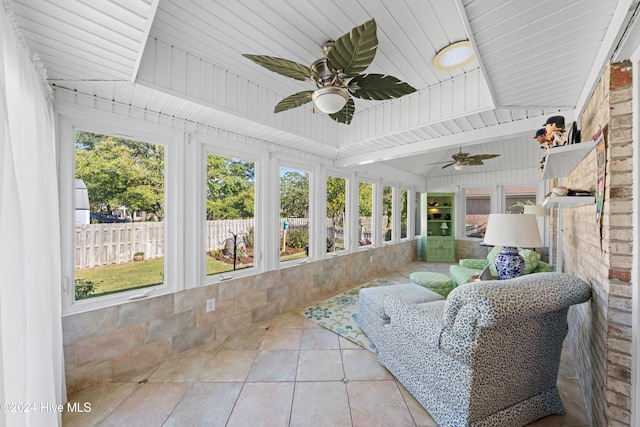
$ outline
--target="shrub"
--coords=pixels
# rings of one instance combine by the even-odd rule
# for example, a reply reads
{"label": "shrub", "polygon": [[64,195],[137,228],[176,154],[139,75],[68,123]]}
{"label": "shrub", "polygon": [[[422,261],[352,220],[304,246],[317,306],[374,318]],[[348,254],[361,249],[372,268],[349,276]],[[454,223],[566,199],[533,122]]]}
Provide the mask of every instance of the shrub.
{"label": "shrub", "polygon": [[94,292],[96,285],[96,283],[92,281],[84,279],[75,279],[75,299],[77,300],[86,298]]}
{"label": "shrub", "polygon": [[305,249],[308,245],[308,229],[299,229],[297,230],[290,230],[287,235],[287,241],[286,246],[293,248],[300,249]]}

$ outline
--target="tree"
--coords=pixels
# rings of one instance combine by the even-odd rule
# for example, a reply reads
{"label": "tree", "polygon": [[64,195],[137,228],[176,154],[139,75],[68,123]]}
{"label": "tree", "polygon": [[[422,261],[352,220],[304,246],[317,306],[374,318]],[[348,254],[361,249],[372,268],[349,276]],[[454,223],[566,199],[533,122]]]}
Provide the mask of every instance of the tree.
{"label": "tree", "polygon": [[346,179],[338,177],[327,177],[327,216],[332,219],[332,223],[335,227],[339,223],[339,219],[344,217],[346,206]]}
{"label": "tree", "polygon": [[309,210],[309,173],[295,170],[289,170],[280,177],[280,200],[281,216],[285,218],[291,217],[296,218],[307,218]]}
{"label": "tree", "polygon": [[254,217],[254,209],[255,167],[254,163],[228,157],[209,155],[207,159],[207,219],[229,219],[250,218]]}
{"label": "tree", "polygon": [[359,217],[371,217],[372,215],[373,186],[370,182],[359,182]]}
{"label": "tree", "polygon": [[158,218],[163,218],[164,200],[164,146],[83,131],[76,133],[76,177],[82,179],[87,187],[91,209],[97,211],[105,209],[109,212],[120,206],[125,206],[131,210],[146,211],[155,214]]}

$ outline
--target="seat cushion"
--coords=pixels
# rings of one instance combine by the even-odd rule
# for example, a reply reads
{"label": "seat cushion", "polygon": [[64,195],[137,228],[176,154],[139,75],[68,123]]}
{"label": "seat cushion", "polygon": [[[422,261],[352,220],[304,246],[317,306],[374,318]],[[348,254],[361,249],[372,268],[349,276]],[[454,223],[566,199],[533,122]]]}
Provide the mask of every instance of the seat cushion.
{"label": "seat cushion", "polygon": [[434,272],[415,272],[410,274],[410,282],[428,289],[441,295],[445,298],[453,288],[453,284],[451,278],[443,274]]}

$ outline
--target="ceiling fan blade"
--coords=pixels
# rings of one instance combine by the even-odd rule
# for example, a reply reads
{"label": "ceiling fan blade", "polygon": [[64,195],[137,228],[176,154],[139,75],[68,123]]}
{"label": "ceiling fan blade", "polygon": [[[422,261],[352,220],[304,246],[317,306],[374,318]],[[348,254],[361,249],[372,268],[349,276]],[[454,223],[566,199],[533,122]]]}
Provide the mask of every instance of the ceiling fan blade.
{"label": "ceiling fan blade", "polygon": [[280,112],[297,107],[312,101],[312,97],[313,91],[304,91],[289,96],[281,100],[275,107],[274,112],[276,113]]}
{"label": "ceiling fan blade", "polygon": [[378,42],[376,33],[377,29],[376,22],[372,19],[359,26],[352,29],[351,33],[346,33],[335,41],[335,45],[332,47],[327,56],[330,67],[334,70],[341,70],[347,77],[354,77],[361,73],[371,64],[376,53]]}
{"label": "ceiling fan blade", "polygon": [[339,111],[335,113],[329,115],[332,119],[338,122],[343,123],[349,125],[353,117],[355,110],[355,104],[352,98],[349,99],[343,108]]}
{"label": "ceiling fan blade", "polygon": [[447,164],[443,166],[442,165],[442,169],[452,166],[458,163],[456,162],[451,162]]}
{"label": "ceiling fan blade", "polygon": [[389,75],[375,74],[367,74],[363,75],[358,75],[349,82],[349,89],[353,96],[364,99],[377,100],[385,100],[400,97],[416,91],[416,89],[406,83],[401,81],[395,77]]}
{"label": "ceiling fan blade", "polygon": [[251,60],[255,63],[262,66],[267,69],[276,73],[298,80],[306,81],[311,80],[315,80],[316,76],[309,67],[300,64],[286,59],[261,55],[242,54],[242,56]]}
{"label": "ceiling fan blade", "polygon": [[478,160],[485,160],[494,158],[500,156],[500,154],[484,154],[480,155],[474,155],[469,157],[470,162],[471,161]]}
{"label": "ceiling fan blade", "polygon": [[470,158],[465,164],[469,166],[477,166],[482,165],[484,164],[482,160],[480,159],[472,159]]}

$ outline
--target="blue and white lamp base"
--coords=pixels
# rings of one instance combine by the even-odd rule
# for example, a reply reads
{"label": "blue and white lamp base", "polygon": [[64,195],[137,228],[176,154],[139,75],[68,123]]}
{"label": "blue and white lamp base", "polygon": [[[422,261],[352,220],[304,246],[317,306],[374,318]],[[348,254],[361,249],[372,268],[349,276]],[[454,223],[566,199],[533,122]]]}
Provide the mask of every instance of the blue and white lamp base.
{"label": "blue and white lamp base", "polygon": [[495,257],[495,265],[498,275],[499,280],[504,280],[518,277],[524,274],[525,262],[524,258],[518,253],[517,247],[503,246],[500,251]]}

